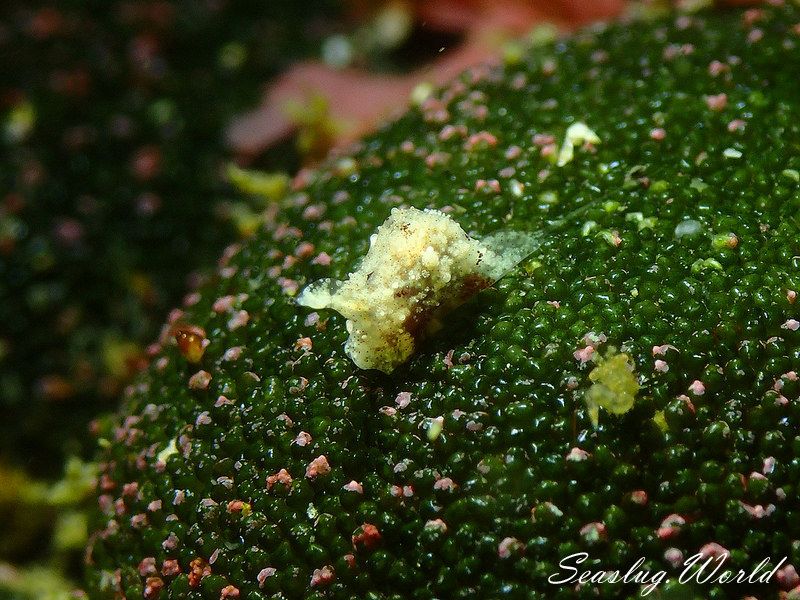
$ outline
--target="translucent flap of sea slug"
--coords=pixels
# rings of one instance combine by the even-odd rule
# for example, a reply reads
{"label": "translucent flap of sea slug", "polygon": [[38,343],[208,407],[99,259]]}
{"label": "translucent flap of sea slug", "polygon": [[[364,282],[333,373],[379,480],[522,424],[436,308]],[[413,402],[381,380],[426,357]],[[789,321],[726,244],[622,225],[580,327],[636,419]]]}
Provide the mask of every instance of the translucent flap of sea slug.
{"label": "translucent flap of sea slug", "polygon": [[345,282],[345,281],[326,278],[311,283],[300,294],[297,299],[297,304],[317,310],[330,307],[332,299]]}
{"label": "translucent flap of sea slug", "polygon": [[501,230],[485,237],[479,241],[490,251],[491,255],[486,257],[482,266],[482,270],[488,278],[495,282],[512,270],[521,262],[530,255],[540,246],[542,237],[541,233],[509,230]]}

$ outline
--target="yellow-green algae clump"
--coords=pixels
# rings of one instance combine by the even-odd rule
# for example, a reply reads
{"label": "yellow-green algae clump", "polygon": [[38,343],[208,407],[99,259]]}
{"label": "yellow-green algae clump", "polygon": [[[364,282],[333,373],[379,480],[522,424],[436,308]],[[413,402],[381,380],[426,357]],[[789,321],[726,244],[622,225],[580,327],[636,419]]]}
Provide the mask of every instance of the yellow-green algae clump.
{"label": "yellow-green algae clump", "polygon": [[605,358],[599,358],[600,362],[589,374],[589,378],[594,384],[585,392],[585,400],[592,423],[596,427],[599,422],[599,409],[603,408],[613,414],[624,414],[632,408],[635,397],[640,387],[634,369],[633,361],[629,355],[624,353],[616,353],[616,349],[609,349]]}

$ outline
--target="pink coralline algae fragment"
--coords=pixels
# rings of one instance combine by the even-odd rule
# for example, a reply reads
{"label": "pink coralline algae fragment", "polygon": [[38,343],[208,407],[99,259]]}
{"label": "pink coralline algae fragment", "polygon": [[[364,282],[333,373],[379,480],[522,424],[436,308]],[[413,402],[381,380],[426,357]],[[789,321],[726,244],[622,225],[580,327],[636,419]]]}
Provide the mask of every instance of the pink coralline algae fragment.
{"label": "pink coralline algae fragment", "polygon": [[221,313],[230,311],[233,307],[236,300],[236,297],[232,295],[226,295],[215,300],[212,307],[213,311],[217,313]]}
{"label": "pink coralline algae fragment", "polygon": [[312,575],[310,583],[310,587],[317,587],[329,585],[333,581],[335,576],[333,567],[329,566],[325,566],[319,569],[315,569]]}
{"label": "pink coralline algae fragment", "polygon": [[657,372],[664,373],[669,372],[669,366],[665,360],[657,359],[654,363],[654,368]]}
{"label": "pink coralline algae fragment", "polygon": [[566,460],[570,462],[581,462],[586,460],[590,457],[590,453],[577,447],[573,447],[566,456]]}
{"label": "pink coralline algae fragment", "polygon": [[225,600],[235,598],[239,598],[240,594],[239,589],[232,585],[228,585],[221,589],[220,596],[220,600]]}
{"label": "pink coralline algae fragment", "polygon": [[329,266],[331,263],[331,258],[328,254],[324,252],[320,252],[317,256],[312,259],[311,264],[316,265],[325,266]]}
{"label": "pink coralline algae fragment", "polygon": [[309,352],[312,349],[313,345],[311,338],[305,337],[297,340],[294,346],[295,350],[301,350],[305,352]]}
{"label": "pink coralline algae fragment", "polygon": [[691,391],[695,395],[699,396],[705,394],[705,387],[703,383],[699,380],[695,380],[689,387],[689,391]]}
{"label": "pink coralline algae fragment", "polygon": [[224,395],[220,395],[215,402],[214,406],[217,408],[227,405],[232,405],[234,401],[232,401],[225,396]]}
{"label": "pink coralline algae fragment", "polygon": [[325,455],[320,455],[320,456],[312,460],[307,467],[305,474],[306,478],[314,479],[318,476],[330,474],[331,468]]}
{"label": "pink coralline algae fragment", "polygon": [[354,480],[353,480],[343,486],[343,489],[347,491],[356,493],[363,494],[363,488],[362,484]]}
{"label": "pink coralline algae fragment", "polygon": [[228,329],[232,331],[237,329],[247,324],[249,320],[249,313],[245,310],[240,310],[235,313],[229,320],[227,324]]}
{"label": "pink coralline algae fragment", "polygon": [[286,487],[291,486],[293,480],[291,476],[285,468],[276,473],[267,477],[266,484],[267,490],[270,490],[275,484],[279,483]]}
{"label": "pink coralline algae fragment", "polygon": [[522,149],[517,145],[513,145],[506,150],[504,155],[507,160],[513,160],[519,157],[522,153]]}
{"label": "pink coralline algae fragment", "polygon": [[728,132],[731,133],[744,131],[746,127],[746,121],[739,119],[734,119],[728,123],[727,128]]}
{"label": "pink coralline algae fragment", "polygon": [[301,447],[303,447],[311,443],[313,437],[308,433],[302,430],[296,437],[293,442],[295,444]]}
{"label": "pink coralline algae fragment", "polygon": [[446,165],[450,161],[451,157],[450,153],[442,152],[434,152],[425,157],[425,163],[428,168],[432,169],[440,165]]}
{"label": "pink coralline algae fragment", "polygon": [[378,528],[374,524],[364,523],[351,538],[352,544],[355,549],[358,549],[361,545],[368,550],[376,547],[382,541],[382,536]]}
{"label": "pink coralline algae fragment", "polygon": [[711,76],[715,77],[727,71],[731,68],[726,64],[717,60],[714,60],[709,64],[708,71]]}
{"label": "pink coralline algae fragment", "polygon": [[297,281],[283,277],[278,277],[277,282],[281,287],[284,293],[291,296],[295,295],[299,289],[299,285]]}
{"label": "pink coralline algae fragment", "polygon": [[397,396],[395,400],[396,404],[397,404],[398,408],[403,409],[410,405],[411,397],[411,392],[400,392]]}
{"label": "pink coralline algae fragment", "polygon": [[438,529],[441,533],[445,533],[448,529],[446,523],[441,519],[433,519],[435,520],[430,520],[425,523],[425,529],[427,530]]}
{"label": "pink coralline algae fragment", "polygon": [[179,541],[178,537],[173,533],[171,532],[168,536],[162,543],[162,548],[166,551],[171,551],[176,549],[178,545]]}
{"label": "pink coralline algae fragment", "polygon": [[683,402],[688,410],[693,414],[696,414],[696,409],[690,398],[686,394],[681,394],[676,398]]}
{"label": "pink coralline algae fragment", "polygon": [[475,186],[475,190],[481,192],[487,192],[500,193],[501,187],[499,181],[495,179],[486,180],[482,179],[477,179]]}
{"label": "pink coralline algae fragment", "polygon": [[157,574],[157,570],[155,564],[155,557],[146,557],[138,564],[138,569],[140,576],[145,577],[155,575]]}
{"label": "pink coralline algae fragment", "polygon": [[239,346],[228,348],[223,355],[223,361],[230,362],[238,360],[243,352],[243,347]]}
{"label": "pink coralline algae fragment", "polygon": [[323,215],[325,211],[325,205],[316,204],[315,205],[311,205],[305,208],[303,212],[303,219],[308,220],[315,221],[320,219]]}
{"label": "pink coralline algae fragment", "polygon": [[161,573],[163,576],[170,577],[179,574],[181,571],[178,561],[174,559],[168,559],[163,562]]}
{"label": "pink coralline algae fragment", "polygon": [[706,544],[700,549],[700,553],[703,558],[719,558],[721,557],[726,559],[730,556],[730,552],[726,548],[715,542],[711,542]]}
{"label": "pink coralline algae fragment", "polygon": [[677,350],[674,346],[667,344],[657,345],[652,347],[652,352],[653,356],[662,355],[660,356],[666,355],[668,350]]}
{"label": "pink coralline algae fragment", "polygon": [[301,259],[305,259],[309,258],[314,254],[315,248],[313,244],[309,242],[302,242],[297,245],[294,252],[295,256]]}
{"label": "pink coralline algae fragment", "polygon": [[444,477],[437,480],[434,484],[434,490],[440,490],[451,491],[455,490],[457,486],[450,477]]}
{"label": "pink coralline algae fragment", "polygon": [[663,141],[666,137],[666,131],[662,128],[655,128],[650,131],[650,138],[655,141]]}
{"label": "pink coralline algae fragment", "polygon": [[793,319],[788,319],[785,323],[781,325],[781,328],[792,331],[797,331],[800,327],[800,321]]}
{"label": "pink coralline algae fragment", "polygon": [[751,26],[764,17],[764,11],[757,8],[752,8],[754,9],[749,9],[744,12],[742,19],[745,26],[749,27]]}
{"label": "pink coralline algae fragment", "polygon": [[141,513],[132,516],[130,520],[131,527],[137,529],[146,526],[148,522],[147,514]]}
{"label": "pink coralline algae fragment", "polygon": [[189,381],[189,385],[190,389],[197,390],[203,390],[207,389],[209,385],[212,378],[211,374],[206,371],[202,370],[196,373],[190,377]]}
{"label": "pink coralline algae fragment", "polygon": [[677,514],[671,514],[664,519],[657,531],[658,538],[663,540],[672,538],[679,534],[682,526],[686,524],[685,518]]}
{"label": "pink coralline algae fragment", "polygon": [[792,564],[790,564],[777,571],[776,575],[779,585],[784,589],[788,590],[796,588],[800,583],[800,577]]}
{"label": "pink coralline algae fragment", "polygon": [[750,505],[743,502],[739,501],[741,507],[753,518],[760,519],[770,516],[776,509],[775,505],[770,504],[765,507],[761,505]]}
{"label": "pink coralline algae fragment", "polygon": [[480,145],[485,144],[486,146],[493,147],[497,145],[498,141],[496,136],[486,131],[482,131],[470,136],[467,140],[464,145],[465,150],[470,151]]}
{"label": "pink coralline algae fragment", "polygon": [[513,537],[506,537],[498,544],[498,557],[505,559],[511,557],[513,553],[524,549],[524,545],[520,541]]}
{"label": "pink coralline algae fragment", "polygon": [[684,556],[682,551],[676,548],[672,547],[665,550],[664,554],[664,558],[673,568],[677,568],[683,564],[683,560]]}
{"label": "pink coralline algae fragment", "polygon": [[183,302],[184,306],[189,307],[196,305],[201,299],[202,295],[198,292],[190,292],[184,297]]}
{"label": "pink coralline algae fragment", "polygon": [[163,580],[159,577],[150,577],[146,580],[143,592],[144,598],[148,600],[154,600],[159,597],[161,591],[164,585]]}
{"label": "pink coralline algae fragment", "polygon": [[581,365],[591,361],[596,349],[590,345],[582,349],[576,350],[573,354],[574,358],[580,361]]}
{"label": "pink coralline algae fragment", "polygon": [[454,136],[465,137],[467,133],[467,129],[463,126],[445,125],[441,130],[438,136],[440,141],[446,141],[454,137]]}
{"label": "pink coralline algae fragment", "polygon": [[727,105],[728,99],[726,93],[721,93],[716,95],[705,96],[705,101],[709,109],[713,111],[722,111]]}
{"label": "pink coralline algae fragment", "polygon": [[273,576],[277,573],[276,568],[268,567],[263,569],[258,573],[256,578],[259,584],[259,587],[262,588],[268,578]]}
{"label": "pink coralline algae fragment", "polygon": [[607,539],[607,530],[605,524],[601,522],[592,522],[585,525],[579,530],[579,534],[588,542],[595,542]]}

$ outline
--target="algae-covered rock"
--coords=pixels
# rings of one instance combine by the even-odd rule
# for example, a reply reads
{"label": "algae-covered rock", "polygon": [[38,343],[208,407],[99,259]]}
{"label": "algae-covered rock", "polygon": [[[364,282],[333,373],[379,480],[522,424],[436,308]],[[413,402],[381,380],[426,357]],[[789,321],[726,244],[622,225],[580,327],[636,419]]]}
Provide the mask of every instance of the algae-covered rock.
{"label": "algae-covered rock", "polygon": [[[710,13],[592,30],[536,50],[501,68],[468,72],[344,156],[332,157],[318,172],[304,173],[265,231],[225,253],[215,282],[173,317],[172,328],[200,328],[208,342],[198,364],[190,363],[167,335],[148,372],[127,392],[123,416],[100,424],[103,469],[88,568],[90,597],[165,598],[553,598],[636,597],[641,582],[550,584],[564,558],[586,551],[585,570],[640,569],[665,574],[656,595],[687,594],[675,581],[690,556],[727,556],[727,568],[751,571],[764,559],[785,560],[768,584],[693,582],[703,598],[772,597],[797,583],[791,564],[800,565],[799,437],[800,304],[796,301],[800,283],[800,124],[798,7],[790,4],[747,12]],[[397,207],[441,210],[477,241],[504,229],[536,233],[542,241],[518,267],[441,319],[443,326],[390,374],[358,368],[345,352],[346,318],[331,309],[300,306],[296,295],[312,282],[355,274],[376,230]],[[570,160],[557,160],[577,122],[596,135],[573,139]],[[586,405],[599,398],[596,428]]]}

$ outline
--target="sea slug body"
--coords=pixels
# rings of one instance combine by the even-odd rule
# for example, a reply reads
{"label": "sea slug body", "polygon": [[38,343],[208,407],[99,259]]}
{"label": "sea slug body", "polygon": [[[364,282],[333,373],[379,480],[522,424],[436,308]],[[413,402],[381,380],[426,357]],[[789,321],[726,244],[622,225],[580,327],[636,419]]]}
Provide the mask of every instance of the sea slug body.
{"label": "sea slug body", "polygon": [[514,267],[535,248],[536,236],[529,233],[502,231],[481,240],[470,238],[452,218],[440,211],[409,208],[394,208],[387,219],[370,238],[370,247],[360,266],[343,281],[326,279],[311,284],[299,295],[298,304],[318,310],[330,307],[346,317],[349,336],[344,350],[359,368],[380,370],[389,373],[411,356],[424,336],[437,330],[442,316],[492,284]]}

